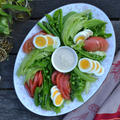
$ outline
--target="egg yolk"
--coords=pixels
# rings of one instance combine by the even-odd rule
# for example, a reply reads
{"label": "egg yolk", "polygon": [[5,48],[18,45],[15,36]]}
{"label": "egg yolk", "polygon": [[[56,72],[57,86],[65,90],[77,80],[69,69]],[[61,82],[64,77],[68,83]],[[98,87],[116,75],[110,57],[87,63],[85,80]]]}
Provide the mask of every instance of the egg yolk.
{"label": "egg yolk", "polygon": [[84,69],[88,69],[90,66],[90,62],[89,61],[84,59],[85,60],[81,60],[80,65],[80,67]]}
{"label": "egg yolk", "polygon": [[61,104],[61,103],[63,99],[60,93],[56,98],[55,101],[56,106],[57,105]]}
{"label": "egg yolk", "polygon": [[54,43],[54,41],[51,37],[47,36],[48,41],[48,45],[53,45]]}
{"label": "egg yolk", "polygon": [[97,70],[99,69],[99,64],[97,63],[96,71]]}
{"label": "egg yolk", "polygon": [[95,64],[96,63],[92,62],[93,64],[91,65],[93,65],[91,70],[94,70],[95,66]]}
{"label": "egg yolk", "polygon": [[46,45],[46,41],[44,37],[39,36],[39,37],[36,38],[35,42],[37,46],[42,47]]}
{"label": "egg yolk", "polygon": [[102,71],[102,68],[101,67],[99,73],[103,72]]}
{"label": "egg yolk", "polygon": [[56,90],[55,92],[54,90],[52,97],[54,97],[58,92],[58,90]]}
{"label": "egg yolk", "polygon": [[80,36],[76,39],[76,43],[77,42],[80,40],[84,40],[86,38],[84,36]]}

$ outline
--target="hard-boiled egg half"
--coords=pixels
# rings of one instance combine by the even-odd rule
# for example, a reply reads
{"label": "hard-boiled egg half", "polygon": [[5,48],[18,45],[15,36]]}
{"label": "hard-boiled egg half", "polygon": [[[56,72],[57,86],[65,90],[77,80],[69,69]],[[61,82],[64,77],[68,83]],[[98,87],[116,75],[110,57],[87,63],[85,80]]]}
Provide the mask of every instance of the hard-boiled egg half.
{"label": "hard-boiled egg half", "polygon": [[52,44],[53,48],[58,48],[60,45],[60,41],[59,37],[50,35],[46,35],[46,37],[48,41],[48,46],[51,46]]}
{"label": "hard-boiled egg half", "polygon": [[78,63],[78,68],[79,66],[80,71],[87,73],[93,73],[97,76],[100,76],[104,74],[104,67],[102,65],[101,66],[99,62],[91,59],[85,58],[81,58],[83,59],[80,59]]}
{"label": "hard-boiled egg half", "polygon": [[47,47],[48,42],[45,36],[43,35],[37,35],[34,37],[33,44],[34,46],[39,49],[43,49],[43,48]]}
{"label": "hard-boiled egg half", "polygon": [[61,106],[63,104],[64,100],[58,88],[56,87],[58,86],[53,86],[51,89],[51,98],[53,102],[53,104],[57,107]]}
{"label": "hard-boiled egg half", "polygon": [[89,37],[93,35],[93,32],[89,29],[85,29],[85,30],[80,32],[75,35],[74,40],[73,38],[74,43],[78,43],[82,41],[87,39]]}
{"label": "hard-boiled egg half", "polygon": [[41,49],[42,49],[49,46],[53,46],[53,48],[58,48],[60,45],[60,41],[59,37],[54,36],[50,35],[38,35],[34,37],[33,44],[36,48]]}

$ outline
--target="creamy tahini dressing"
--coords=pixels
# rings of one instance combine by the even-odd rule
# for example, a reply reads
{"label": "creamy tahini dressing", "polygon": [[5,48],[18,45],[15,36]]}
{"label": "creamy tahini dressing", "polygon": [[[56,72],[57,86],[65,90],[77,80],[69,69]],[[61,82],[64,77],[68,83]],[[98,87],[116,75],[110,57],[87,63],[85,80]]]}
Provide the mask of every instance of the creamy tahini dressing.
{"label": "creamy tahini dressing", "polygon": [[54,55],[53,59],[55,66],[59,69],[64,71],[65,70],[71,69],[74,65],[75,63],[75,58],[74,53],[70,50],[66,48],[62,48],[64,49],[59,49]]}

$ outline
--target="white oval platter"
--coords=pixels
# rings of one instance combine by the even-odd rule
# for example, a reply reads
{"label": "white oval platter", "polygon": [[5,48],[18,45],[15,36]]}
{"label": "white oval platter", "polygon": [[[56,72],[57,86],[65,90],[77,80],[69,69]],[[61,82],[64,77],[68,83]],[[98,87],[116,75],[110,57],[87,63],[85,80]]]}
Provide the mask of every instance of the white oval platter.
{"label": "white oval platter", "polygon": [[[109,44],[109,47],[107,51],[107,56],[103,62],[102,63],[102,64],[105,68],[105,72],[103,76],[98,79],[97,81],[92,84],[90,90],[88,94],[83,93],[82,95],[84,100],[84,102],[80,102],[75,99],[74,101],[69,104],[65,104],[64,107],[59,114],[57,114],[53,111],[48,111],[41,109],[40,105],[39,107],[35,107],[33,99],[30,97],[29,96],[23,84],[24,78],[25,77],[17,77],[16,73],[23,59],[26,55],[22,50],[23,45],[26,40],[36,33],[40,31],[40,28],[36,25],[32,28],[24,40],[19,50],[16,60],[15,64],[14,69],[13,77],[15,90],[18,97],[22,104],[28,109],[32,112],[38,114],[38,115],[49,116],[55,116],[64,114],[69,112],[77,108],[83,104],[95,94],[95,93],[99,88],[105,79],[109,71],[112,64],[112,63],[114,56],[116,45],[115,35],[114,30],[112,24],[107,16],[103,11],[96,7],[92,5],[83,3],[73,3],[75,4],[70,4],[60,7],[63,11],[63,15],[65,15],[71,11],[81,12],[88,9],[93,13],[93,17],[99,19],[100,19],[108,23],[106,26],[106,32],[108,33],[112,33],[112,37],[108,38],[107,40]],[[44,17],[39,21],[46,21],[46,18]],[[50,14],[52,15],[56,9],[49,13]]]}

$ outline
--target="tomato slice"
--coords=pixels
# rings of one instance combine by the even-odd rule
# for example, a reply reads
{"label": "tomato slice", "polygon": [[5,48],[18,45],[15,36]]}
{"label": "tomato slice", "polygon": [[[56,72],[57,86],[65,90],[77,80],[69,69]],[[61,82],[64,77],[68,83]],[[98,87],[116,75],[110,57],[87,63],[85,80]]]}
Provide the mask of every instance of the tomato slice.
{"label": "tomato slice", "polygon": [[43,31],[41,31],[35,34],[24,43],[23,47],[23,51],[28,54],[30,52],[35,48],[33,44],[33,40],[35,36],[40,34],[44,35],[48,34]]}
{"label": "tomato slice", "polygon": [[52,75],[52,82],[55,86],[56,84],[56,77],[58,73],[58,71],[54,71]]}
{"label": "tomato slice", "polygon": [[32,39],[31,38],[29,39],[24,43],[23,47],[23,51],[26,53],[27,53],[31,52],[34,48],[34,46],[32,42]]}
{"label": "tomato slice", "polygon": [[70,75],[68,74],[66,74],[64,78],[63,84],[63,88],[64,92],[67,97],[67,99],[70,99],[70,82],[69,84]]}
{"label": "tomato slice", "polygon": [[27,83],[26,81],[24,85],[28,92],[31,97],[32,97],[30,89]]}
{"label": "tomato slice", "polygon": [[61,76],[59,82],[60,86],[59,90],[60,89],[61,94],[63,98],[69,100],[70,98],[69,92],[68,94],[64,93],[66,92],[64,89],[64,83],[63,85],[65,78],[65,74],[61,74],[63,75]]}
{"label": "tomato slice", "polygon": [[98,48],[97,49],[98,45],[95,40],[85,40],[85,44],[84,49],[88,51],[96,51]]}
{"label": "tomato slice", "polygon": [[39,81],[38,80],[39,72],[36,72],[34,79],[33,85],[37,86]]}
{"label": "tomato slice", "polygon": [[88,51],[106,51],[107,50],[109,45],[108,44],[107,40],[103,39],[105,38],[99,37],[92,37],[88,38],[86,41],[85,39],[85,44],[84,49]]}
{"label": "tomato slice", "polygon": [[64,90],[66,95],[69,96],[70,94],[70,81],[69,83],[70,75],[68,73],[67,76],[66,74],[63,82],[65,83],[63,83],[64,87],[63,88]]}
{"label": "tomato slice", "polygon": [[43,81],[42,71],[40,71],[38,77],[38,86],[40,87],[42,85]]}
{"label": "tomato slice", "polygon": [[56,83],[59,90],[60,88],[60,79],[63,74],[64,73],[58,73],[56,77]]}
{"label": "tomato slice", "polygon": [[29,84],[31,95],[32,98],[34,96],[33,83],[33,82],[30,78],[29,83]]}

